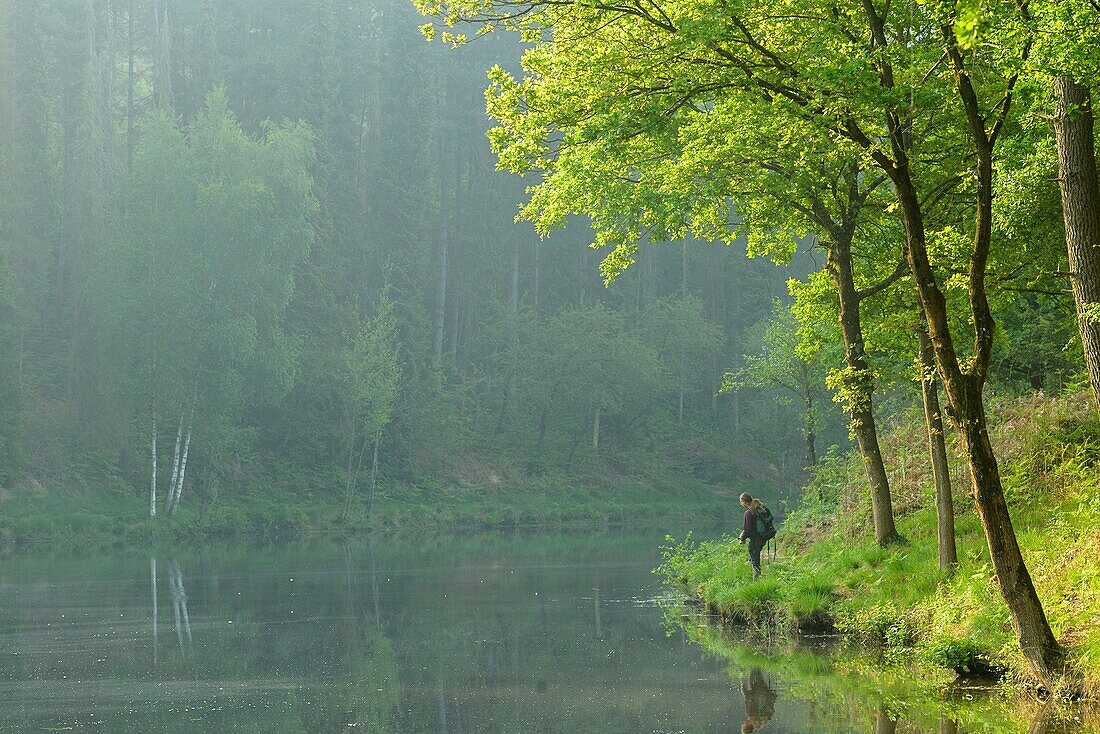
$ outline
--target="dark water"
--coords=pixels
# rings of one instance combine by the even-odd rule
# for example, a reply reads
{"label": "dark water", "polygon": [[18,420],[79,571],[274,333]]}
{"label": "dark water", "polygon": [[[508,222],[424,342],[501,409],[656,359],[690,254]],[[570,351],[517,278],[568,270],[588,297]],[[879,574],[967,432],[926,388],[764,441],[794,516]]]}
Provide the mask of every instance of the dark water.
{"label": "dark water", "polygon": [[734,733],[762,727],[767,732],[893,732],[937,730],[904,719],[905,706],[871,700],[825,706],[814,700],[813,688],[763,667],[709,654],[679,630],[669,636],[659,604],[660,580],[652,574],[662,531],[391,541],[333,546],[231,550],[214,547],[149,554],[98,552],[60,558],[31,556],[0,561],[0,732],[391,732],[455,734],[466,732]]}

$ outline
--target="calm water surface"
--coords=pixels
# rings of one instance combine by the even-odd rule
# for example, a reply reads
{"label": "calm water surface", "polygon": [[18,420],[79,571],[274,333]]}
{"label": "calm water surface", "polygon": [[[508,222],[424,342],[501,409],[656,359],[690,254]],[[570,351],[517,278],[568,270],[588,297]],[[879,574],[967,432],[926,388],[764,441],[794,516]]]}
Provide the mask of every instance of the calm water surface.
{"label": "calm water surface", "polygon": [[678,631],[669,635],[657,601],[662,586],[651,570],[658,561],[662,530],[388,541],[334,546],[227,549],[215,547],[149,554],[96,552],[74,557],[27,556],[0,561],[0,731],[146,732],[229,732],[582,733],[733,733],[763,728],[766,732],[882,732],[927,731],[873,702],[848,707],[820,706],[799,682],[708,654]]}

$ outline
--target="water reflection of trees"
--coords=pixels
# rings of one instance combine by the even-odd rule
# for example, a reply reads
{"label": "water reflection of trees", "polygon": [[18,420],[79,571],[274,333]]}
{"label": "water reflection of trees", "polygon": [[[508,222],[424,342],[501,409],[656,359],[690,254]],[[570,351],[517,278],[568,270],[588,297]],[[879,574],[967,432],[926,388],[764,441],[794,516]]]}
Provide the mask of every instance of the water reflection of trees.
{"label": "water reflection of trees", "polygon": [[739,680],[745,699],[746,721],[743,733],[759,729],[753,724],[761,705],[752,691],[763,689],[762,681],[779,690],[781,698],[808,711],[807,729],[817,732],[865,732],[869,734],[1005,734],[1026,731],[1030,734],[1080,734],[1099,730],[1100,710],[1080,709],[1056,701],[1041,705],[1007,696],[993,688],[970,688],[922,679],[918,673],[900,667],[874,662],[867,653],[843,646],[830,648],[801,647],[797,641],[749,640],[747,631],[740,640],[698,620],[682,620],[688,637],[713,653],[729,660],[732,679]]}

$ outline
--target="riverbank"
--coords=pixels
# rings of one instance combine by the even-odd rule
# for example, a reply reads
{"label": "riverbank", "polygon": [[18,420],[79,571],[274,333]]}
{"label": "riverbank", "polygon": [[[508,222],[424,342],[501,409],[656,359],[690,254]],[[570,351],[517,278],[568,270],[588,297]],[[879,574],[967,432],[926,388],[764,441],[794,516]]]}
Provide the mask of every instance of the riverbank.
{"label": "riverbank", "polygon": [[402,484],[380,486],[368,515],[366,490],[360,490],[346,518],[342,518],[343,496],[337,492],[272,485],[259,485],[221,492],[207,499],[206,506],[191,496],[174,517],[148,517],[148,497],[123,484],[69,488],[46,488],[36,485],[26,485],[0,493],[0,550],[9,551],[25,546],[46,544],[74,548],[93,544],[118,545],[201,540],[292,540],[310,537],[342,538],[368,532],[395,534],[483,528],[601,526],[681,521],[707,522],[727,519],[735,500],[730,493],[698,481],[672,478],[616,479],[579,486],[564,477],[549,476],[509,485],[488,484],[481,487],[418,487]]}
{"label": "riverbank", "polygon": [[982,679],[954,679],[941,669],[901,662],[892,662],[838,638],[777,638],[764,634],[729,634],[698,615],[688,615],[678,620],[689,640],[729,665],[732,678],[743,677],[745,670],[757,670],[784,682],[784,693],[812,702],[812,731],[830,731],[829,721],[873,720],[875,732],[985,732],[998,734],[1026,731],[1033,734],[1100,731],[1100,708],[1091,704],[1060,705],[1060,701],[1040,702],[1034,697]]}
{"label": "riverbank", "polygon": [[[734,539],[696,544],[689,539],[668,547],[662,573],[730,625],[774,626],[806,632],[836,631],[881,651],[886,660],[907,661],[958,674],[991,673],[1016,683],[1027,682],[1026,666],[1017,648],[1006,607],[995,585],[982,530],[967,491],[968,485],[957,444],[951,442],[959,568],[952,577],[937,572],[936,523],[931,479],[921,417],[914,412],[883,437],[884,455],[890,458],[889,467],[898,529],[908,542],[882,549],[873,542],[869,506],[858,456],[848,455],[826,460],[807,489],[802,507],[792,514],[780,535],[778,559],[766,564],[763,578],[753,583],[744,550]],[[1100,500],[1100,423],[1087,393],[1054,398],[998,399],[991,405],[991,433],[1020,545],[1053,629],[1085,677],[1086,693],[1094,698],[1100,695]]]}

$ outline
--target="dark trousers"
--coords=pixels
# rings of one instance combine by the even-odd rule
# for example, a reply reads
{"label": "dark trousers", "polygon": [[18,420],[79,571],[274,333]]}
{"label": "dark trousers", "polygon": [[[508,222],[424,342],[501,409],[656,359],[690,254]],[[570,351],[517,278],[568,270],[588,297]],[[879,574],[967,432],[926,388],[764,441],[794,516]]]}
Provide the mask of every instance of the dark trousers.
{"label": "dark trousers", "polygon": [[752,565],[754,578],[760,577],[761,572],[761,552],[766,542],[757,537],[750,537],[748,540],[748,553],[751,565]]}

